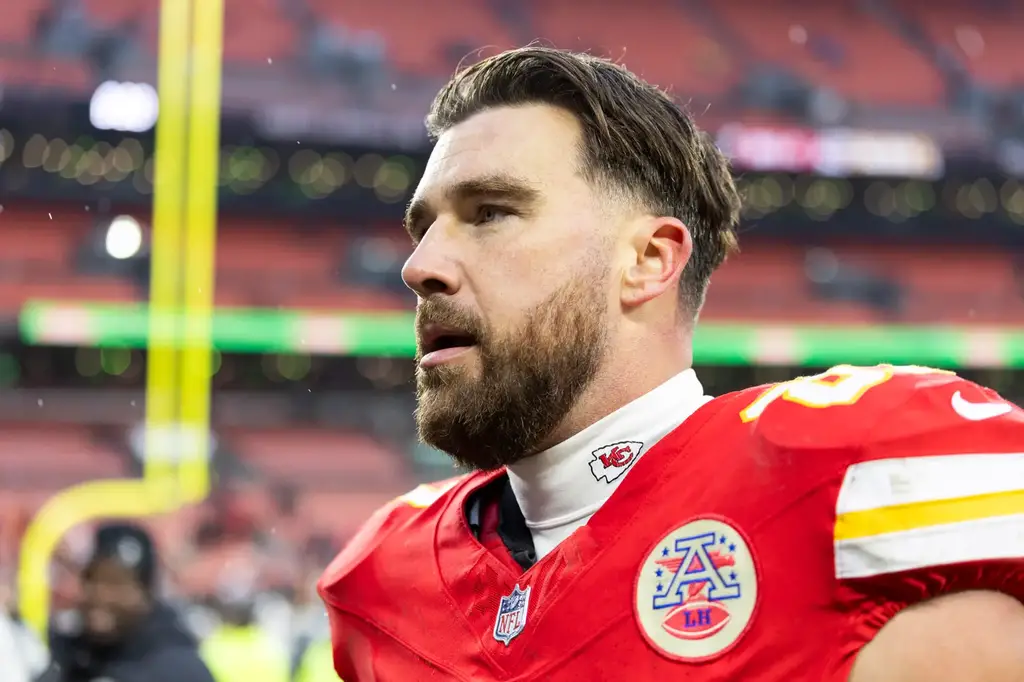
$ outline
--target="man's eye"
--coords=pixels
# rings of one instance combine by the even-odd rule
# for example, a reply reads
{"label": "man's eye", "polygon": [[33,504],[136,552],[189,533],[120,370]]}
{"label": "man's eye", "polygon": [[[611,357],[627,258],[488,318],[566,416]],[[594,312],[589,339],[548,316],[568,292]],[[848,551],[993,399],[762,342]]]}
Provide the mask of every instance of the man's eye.
{"label": "man's eye", "polygon": [[486,205],[480,207],[477,212],[477,224],[489,223],[504,218],[512,213],[506,209],[496,206]]}

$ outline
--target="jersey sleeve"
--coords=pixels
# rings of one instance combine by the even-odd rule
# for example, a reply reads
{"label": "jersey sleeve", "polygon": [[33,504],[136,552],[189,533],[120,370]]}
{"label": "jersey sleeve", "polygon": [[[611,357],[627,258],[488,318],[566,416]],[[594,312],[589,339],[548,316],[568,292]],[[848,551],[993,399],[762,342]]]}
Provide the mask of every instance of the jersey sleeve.
{"label": "jersey sleeve", "polygon": [[373,638],[378,634],[361,619],[352,617],[350,607],[362,601],[375,590],[380,589],[386,575],[377,570],[364,571],[360,577],[356,568],[368,561],[372,568],[373,556],[389,536],[407,529],[419,513],[437,503],[467,477],[463,476],[439,482],[420,485],[410,492],[395,499],[377,511],[361,528],[326,569],[317,584],[318,593],[325,604],[328,613],[335,670],[340,677],[347,682],[376,679],[373,673]]}
{"label": "jersey sleeve", "polygon": [[847,465],[836,500],[833,533],[834,566],[842,602],[851,612],[854,623],[854,650],[868,641],[895,613],[908,606],[945,594],[968,590],[999,590],[1024,601],[1024,412],[992,391],[950,374],[915,377],[880,419],[872,420],[856,459]]}
{"label": "jersey sleeve", "polygon": [[421,484],[410,492],[396,498],[375,512],[335,558],[325,571],[318,582],[317,589],[322,599],[330,605],[333,593],[353,567],[365,560],[384,539],[397,529],[401,527],[420,510],[428,508],[464,480],[464,476],[433,483]]}

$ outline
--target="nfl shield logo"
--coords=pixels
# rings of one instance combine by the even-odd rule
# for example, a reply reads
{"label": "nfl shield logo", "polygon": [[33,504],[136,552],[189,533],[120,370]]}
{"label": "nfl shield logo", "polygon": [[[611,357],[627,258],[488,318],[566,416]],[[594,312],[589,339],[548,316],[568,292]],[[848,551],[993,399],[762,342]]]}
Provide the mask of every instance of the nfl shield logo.
{"label": "nfl shield logo", "polygon": [[508,646],[512,640],[521,633],[526,624],[531,586],[522,591],[517,584],[510,595],[501,597],[493,634],[494,639]]}

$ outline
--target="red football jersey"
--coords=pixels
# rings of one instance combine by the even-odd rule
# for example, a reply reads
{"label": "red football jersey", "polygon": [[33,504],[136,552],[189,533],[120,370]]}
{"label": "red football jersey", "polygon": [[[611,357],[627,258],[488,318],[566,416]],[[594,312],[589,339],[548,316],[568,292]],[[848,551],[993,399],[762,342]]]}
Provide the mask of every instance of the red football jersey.
{"label": "red football jersey", "polygon": [[331,618],[337,672],[347,682],[537,680],[552,682],[588,680],[845,681],[858,651],[902,607],[951,591],[990,588],[1024,598],[1024,413],[988,390],[945,372],[915,368],[841,366],[821,375],[731,394],[710,401],[639,459],[611,497],[586,524],[525,572],[485,547],[470,530],[465,509],[468,496],[504,473],[476,474],[416,490],[379,512],[327,570],[319,585]]}

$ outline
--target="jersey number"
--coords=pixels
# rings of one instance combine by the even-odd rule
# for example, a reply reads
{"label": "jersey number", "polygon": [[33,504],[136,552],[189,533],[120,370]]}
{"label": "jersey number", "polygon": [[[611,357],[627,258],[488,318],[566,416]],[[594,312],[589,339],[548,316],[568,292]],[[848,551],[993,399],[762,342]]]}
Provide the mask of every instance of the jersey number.
{"label": "jersey number", "polygon": [[917,366],[896,366],[882,365],[871,367],[859,367],[841,364],[821,374],[798,378],[774,385],[739,413],[743,422],[757,420],[774,401],[781,399],[817,409],[856,403],[869,389],[884,383],[897,374],[919,374],[952,373],[942,370]]}

